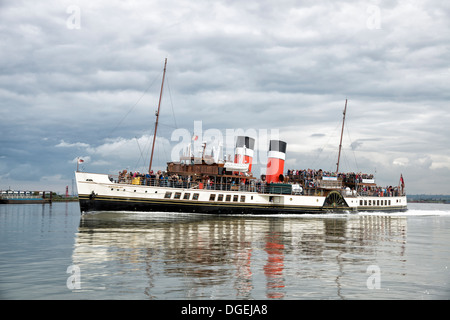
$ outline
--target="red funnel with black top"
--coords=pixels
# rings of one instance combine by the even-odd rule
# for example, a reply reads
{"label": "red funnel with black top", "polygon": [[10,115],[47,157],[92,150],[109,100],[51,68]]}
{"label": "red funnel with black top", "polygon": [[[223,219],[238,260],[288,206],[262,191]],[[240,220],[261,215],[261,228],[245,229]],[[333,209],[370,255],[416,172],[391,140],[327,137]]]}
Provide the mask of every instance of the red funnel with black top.
{"label": "red funnel with black top", "polygon": [[266,171],[266,183],[279,182],[283,182],[283,175],[287,143],[283,141],[277,140],[270,140],[269,146],[268,157],[268,161]]}
{"label": "red funnel with black top", "polygon": [[251,172],[252,166],[252,162],[254,154],[254,151],[255,139],[245,136],[238,136],[237,139],[236,143],[235,156],[234,163],[238,163],[249,164],[248,171],[249,172]]}

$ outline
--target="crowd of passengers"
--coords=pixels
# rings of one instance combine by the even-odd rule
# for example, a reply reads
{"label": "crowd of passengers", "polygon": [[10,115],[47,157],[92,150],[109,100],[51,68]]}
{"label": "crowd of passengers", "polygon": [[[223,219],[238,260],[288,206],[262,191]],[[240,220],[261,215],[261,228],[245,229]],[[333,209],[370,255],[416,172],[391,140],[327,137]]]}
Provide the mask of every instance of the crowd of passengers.
{"label": "crowd of passengers", "polygon": [[[124,170],[119,173],[117,183],[135,184],[151,186],[185,188],[198,187],[201,183],[201,188],[210,189],[251,191],[262,192],[266,189],[267,185],[264,179],[242,179],[242,177],[228,178],[221,181],[205,176],[196,181],[192,180],[191,176],[183,176],[175,174],[169,175],[165,172],[160,171],[145,174],[138,172],[130,172]],[[363,179],[373,179],[373,174],[353,173],[337,173],[320,170],[306,169],[308,170],[292,170],[288,169],[284,178],[284,183],[297,183],[301,185],[303,190],[302,195],[305,191],[320,188],[320,181],[325,177],[337,177],[345,183],[361,183]],[[362,195],[385,197],[400,195],[397,187],[389,186],[385,187],[361,185],[358,189],[358,193]],[[344,185],[343,189],[347,188]]]}
{"label": "crowd of passengers", "polygon": [[130,172],[125,171],[119,172],[117,183],[135,184],[151,186],[171,187],[180,188],[192,188],[194,187],[207,189],[228,190],[238,190],[242,191],[247,190],[262,192],[264,191],[264,184],[259,180],[250,182],[250,179],[242,179],[242,176],[235,176],[237,178],[215,179],[206,175],[198,178],[194,181],[191,176],[184,176],[176,174],[169,174],[160,170],[156,172],[151,171],[150,174],[144,174],[137,172]]}
{"label": "crowd of passengers", "polygon": [[129,172],[126,170],[121,171],[123,172],[119,172],[118,179],[118,183],[138,184],[143,185],[160,185],[171,186],[175,184],[182,184],[185,182],[190,182],[190,178],[183,180],[181,176],[175,175],[168,175],[160,170],[156,172],[152,171],[149,173],[145,174],[138,172]]}
{"label": "crowd of passengers", "polygon": [[344,173],[340,173],[325,171],[321,169],[317,170],[313,169],[298,170],[294,170],[288,169],[286,176],[293,180],[321,180],[325,177],[336,177],[341,180],[345,183],[362,183],[362,179],[372,179],[374,178],[373,174],[355,173],[356,172]]}
{"label": "crowd of passengers", "polygon": [[[313,169],[296,170],[288,169],[286,173],[285,182],[299,182],[304,187],[312,189],[320,187],[320,182],[325,177],[337,177],[338,180],[342,181],[344,185],[349,184],[354,185],[361,184],[358,188],[358,193],[367,196],[376,196],[383,197],[396,196],[400,195],[401,191],[399,191],[397,187],[390,186],[382,187],[362,184],[365,179],[370,180],[374,180],[374,174],[357,173],[353,172],[345,173],[339,172],[339,173],[327,171],[321,169],[317,170]],[[351,190],[352,194],[355,190]]]}

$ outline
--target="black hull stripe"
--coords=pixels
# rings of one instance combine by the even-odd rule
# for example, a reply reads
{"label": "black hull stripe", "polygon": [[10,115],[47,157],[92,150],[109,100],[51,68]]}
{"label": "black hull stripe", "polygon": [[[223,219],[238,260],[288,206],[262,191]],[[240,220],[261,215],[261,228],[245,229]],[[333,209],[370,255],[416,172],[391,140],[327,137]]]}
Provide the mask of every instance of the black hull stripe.
{"label": "black hull stripe", "polygon": [[333,213],[375,211],[392,212],[407,211],[406,207],[368,207],[354,208],[344,207],[340,208],[328,207],[287,206],[273,205],[240,204],[231,202],[211,203],[197,201],[193,202],[155,199],[137,199],[106,197],[96,197],[93,199],[81,195],[79,199],[81,212],[96,211],[143,211],[188,212],[192,212],[218,214],[257,214],[280,213],[290,213],[294,214],[305,213]]}
{"label": "black hull stripe", "polygon": [[92,200],[87,196],[79,196],[80,202],[81,200],[90,201],[99,201],[122,202],[144,204],[148,204],[164,206],[178,206],[176,207],[185,206],[187,207],[192,206],[220,207],[218,208],[226,207],[226,208],[249,209],[255,208],[268,209],[274,209],[276,210],[285,208],[293,210],[299,209],[310,210],[322,210],[322,207],[319,206],[315,207],[305,206],[285,205],[281,205],[272,204],[274,205],[260,204],[245,203],[235,202],[213,202],[197,201],[179,200],[157,199],[130,198],[118,197],[113,197],[97,196]]}

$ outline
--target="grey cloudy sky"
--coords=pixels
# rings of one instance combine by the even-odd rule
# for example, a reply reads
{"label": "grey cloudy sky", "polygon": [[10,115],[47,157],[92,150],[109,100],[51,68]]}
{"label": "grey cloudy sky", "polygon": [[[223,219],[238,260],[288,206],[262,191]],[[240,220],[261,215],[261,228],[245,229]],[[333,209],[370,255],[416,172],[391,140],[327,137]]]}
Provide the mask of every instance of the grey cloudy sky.
{"label": "grey cloudy sky", "polygon": [[[121,169],[144,170],[148,165],[148,155],[158,101],[164,59],[168,58],[167,75],[154,166],[164,168],[177,141],[170,141],[176,127],[192,131],[195,121],[202,121],[202,129],[240,129],[256,132],[262,142],[265,131],[278,130],[280,138],[288,143],[286,169],[316,168],[335,170],[343,108],[347,98],[348,104],[341,170],[375,173],[380,185],[396,185],[402,173],[409,193],[450,194],[450,105],[450,1],[418,1],[183,1],[171,0],[157,1],[2,1],[0,8],[0,189],[50,189],[62,192],[72,183],[77,157],[85,158],[84,169],[91,172],[116,173]],[[263,172],[263,148],[261,144],[260,165],[253,171]]]}

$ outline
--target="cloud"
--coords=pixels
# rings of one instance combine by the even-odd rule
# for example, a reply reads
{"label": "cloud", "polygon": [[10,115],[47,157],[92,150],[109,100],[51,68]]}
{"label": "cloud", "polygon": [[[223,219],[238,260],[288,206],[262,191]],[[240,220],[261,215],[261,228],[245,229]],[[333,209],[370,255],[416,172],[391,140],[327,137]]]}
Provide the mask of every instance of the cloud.
{"label": "cloud", "polygon": [[395,159],[394,159],[392,163],[393,165],[402,166],[407,166],[409,162],[409,159],[405,158],[397,158]]}
{"label": "cloud", "polygon": [[70,148],[74,147],[79,148],[85,148],[89,147],[89,144],[84,143],[80,142],[72,143],[68,143],[63,140],[61,140],[61,142],[59,144],[55,145],[55,147],[60,148]]}
{"label": "cloud", "polygon": [[440,160],[434,161],[430,167],[430,169],[437,170],[445,169],[448,170],[450,169],[450,157],[444,157],[446,158],[440,157],[437,158]]}
{"label": "cloud", "polygon": [[[185,2],[175,0],[122,2],[118,1],[49,1],[41,2],[13,1],[2,3],[0,30],[2,37],[0,88],[0,188],[14,181],[40,181],[41,177],[62,177],[57,181],[69,183],[73,177],[74,160],[79,156],[90,157],[85,166],[100,172],[114,172],[125,167],[137,167],[142,171],[148,166],[149,145],[153,132],[164,58],[169,58],[158,135],[156,162],[162,169],[175,143],[169,140],[176,127],[192,130],[194,121],[202,120],[205,127],[224,131],[230,128],[279,130],[281,138],[288,142],[289,165],[300,168],[318,166],[335,168],[344,102],[349,99],[343,145],[343,165],[346,170],[377,171],[386,181],[400,169],[408,183],[409,192],[422,192],[424,177],[435,181],[448,180],[450,101],[448,42],[450,38],[449,7],[445,2],[428,0],[418,2],[344,1],[207,1]],[[450,193],[448,185],[429,185],[430,191]],[[72,20],[71,5],[79,9],[79,21]],[[79,28],[68,28],[71,22],[79,22]]]}

